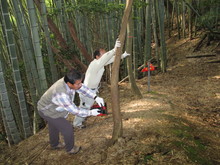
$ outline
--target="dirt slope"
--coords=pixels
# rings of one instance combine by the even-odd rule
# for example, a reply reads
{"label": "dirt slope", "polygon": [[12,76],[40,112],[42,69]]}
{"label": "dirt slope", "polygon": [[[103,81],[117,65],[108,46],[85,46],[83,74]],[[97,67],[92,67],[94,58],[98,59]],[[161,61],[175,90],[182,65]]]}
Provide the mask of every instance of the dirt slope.
{"label": "dirt slope", "polygon": [[[123,137],[113,146],[109,148],[106,147],[106,142],[111,138],[113,123],[111,111],[109,86],[103,84],[101,91],[101,95],[107,101],[110,114],[105,117],[91,117],[86,121],[87,127],[85,130],[75,130],[75,143],[82,146],[82,150],[77,155],[67,155],[64,150],[51,150],[48,144],[48,132],[47,127],[35,135],[17,145],[7,149],[3,143],[1,145],[0,162],[5,162],[2,164],[52,164],[56,165],[63,164],[90,165],[94,164],[99,165],[105,165],[121,164],[125,165],[160,164],[199,164],[210,165],[220,164],[220,119],[219,115],[220,109],[220,68],[219,63],[206,63],[206,61],[220,58],[218,53],[218,49],[220,50],[215,43],[211,46],[197,53],[212,53],[216,51],[217,55],[213,57],[193,58],[186,58],[186,56],[191,55],[194,45],[199,41],[196,39],[191,41],[187,40],[177,40],[173,38],[167,42],[168,46],[169,62],[168,72],[164,74],[155,72],[151,78],[151,93],[147,93],[147,77],[137,81],[138,86],[141,90],[144,97],[143,99],[136,99],[131,90],[127,82],[120,84],[121,109],[123,118]],[[70,116],[68,120],[72,121],[74,117]]]}

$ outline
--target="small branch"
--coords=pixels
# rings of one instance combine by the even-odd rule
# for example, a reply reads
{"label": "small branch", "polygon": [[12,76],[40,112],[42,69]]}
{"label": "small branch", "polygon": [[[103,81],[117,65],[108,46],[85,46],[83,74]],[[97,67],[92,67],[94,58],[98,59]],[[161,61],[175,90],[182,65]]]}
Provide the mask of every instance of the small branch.
{"label": "small branch", "polygon": [[198,43],[193,51],[193,52],[198,51],[199,48],[201,47],[202,43],[205,39],[207,36],[207,32]]}
{"label": "small branch", "polygon": [[215,54],[198,54],[196,55],[190,55],[185,57],[188,58],[196,58],[209,57],[215,57],[217,55]]}
{"label": "small branch", "polygon": [[[122,84],[121,83],[129,78],[129,76],[127,76],[121,80],[118,84]],[[143,65],[142,65],[136,69],[138,70],[138,71],[142,69],[145,65],[144,63]]]}

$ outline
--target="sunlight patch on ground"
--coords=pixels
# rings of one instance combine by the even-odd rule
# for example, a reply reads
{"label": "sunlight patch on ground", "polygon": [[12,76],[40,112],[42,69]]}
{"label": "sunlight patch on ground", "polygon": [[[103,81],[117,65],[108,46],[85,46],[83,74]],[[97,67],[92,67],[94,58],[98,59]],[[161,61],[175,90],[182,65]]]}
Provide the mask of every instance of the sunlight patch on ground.
{"label": "sunlight patch on ground", "polygon": [[148,99],[143,100],[145,99],[140,99],[142,100],[134,101],[130,102],[130,103],[123,107],[124,112],[134,112],[146,110],[149,110],[153,108],[162,106],[161,104],[151,99],[147,100]]}
{"label": "sunlight patch on ground", "polygon": [[216,93],[216,98],[219,99],[220,99],[220,93]]}
{"label": "sunlight patch on ground", "polygon": [[129,118],[129,120],[123,121],[123,128],[132,129],[137,129],[135,130],[142,128],[148,129],[149,128],[154,128],[152,127],[156,128],[158,125],[158,127],[162,127],[168,125],[169,123],[168,119],[162,118],[159,119],[152,116],[151,118],[149,114],[149,118]]}
{"label": "sunlight patch on ground", "polygon": [[143,122],[146,124],[145,122],[146,122],[146,119],[144,122],[144,119],[142,118],[132,118],[128,120],[123,122],[123,128],[135,128],[137,124],[138,125],[140,126],[143,125]]}
{"label": "sunlight patch on ground", "polygon": [[218,75],[216,76],[212,77],[215,79],[220,79],[220,75]]}

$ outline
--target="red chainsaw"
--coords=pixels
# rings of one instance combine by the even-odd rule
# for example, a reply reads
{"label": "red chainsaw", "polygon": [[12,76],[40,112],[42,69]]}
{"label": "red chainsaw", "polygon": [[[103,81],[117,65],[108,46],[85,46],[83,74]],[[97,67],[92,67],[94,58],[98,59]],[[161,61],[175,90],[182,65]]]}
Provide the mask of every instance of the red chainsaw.
{"label": "red chainsaw", "polygon": [[94,109],[99,109],[99,111],[97,112],[101,113],[97,116],[106,116],[108,114],[107,110],[107,106],[105,102],[105,105],[100,107],[98,104],[94,104],[91,108],[91,110]]}

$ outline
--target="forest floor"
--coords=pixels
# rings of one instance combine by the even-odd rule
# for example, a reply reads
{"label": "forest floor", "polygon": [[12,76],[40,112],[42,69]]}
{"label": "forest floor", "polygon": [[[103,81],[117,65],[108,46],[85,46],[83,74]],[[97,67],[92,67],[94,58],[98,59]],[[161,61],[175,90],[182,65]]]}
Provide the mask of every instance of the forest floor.
{"label": "forest floor", "polygon": [[[106,146],[107,141],[112,138],[113,122],[111,111],[111,106],[110,87],[103,83],[100,95],[105,98],[108,105],[109,116],[100,117],[89,117],[86,122],[87,128],[82,130],[75,130],[75,143],[82,146],[82,150],[77,155],[68,155],[63,149],[59,150],[51,150],[48,141],[48,131],[47,127],[42,130],[35,135],[10,148],[1,141],[0,164],[50,164],[57,165],[61,164],[88,165],[115,165],[122,164],[120,165],[165,164],[215,165],[220,164],[220,67],[219,63],[207,63],[211,60],[220,60],[220,48],[219,43],[214,42],[209,46],[203,46],[197,53],[193,52],[195,45],[199,42],[199,38],[191,40],[187,39],[178,40],[177,38],[173,37],[167,41],[168,53],[168,69],[166,73],[162,73],[154,71],[151,77],[151,92],[147,92],[147,77],[138,80],[137,84],[141,91],[144,97],[140,100],[135,97],[130,89],[128,82],[121,83],[119,87],[120,91],[120,103],[123,120],[123,137],[119,139],[116,144],[110,147]],[[185,58],[196,54],[215,54],[215,56],[196,58]],[[67,118],[72,122],[73,116]]]}

